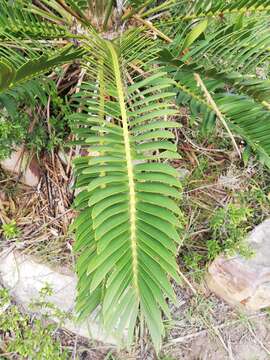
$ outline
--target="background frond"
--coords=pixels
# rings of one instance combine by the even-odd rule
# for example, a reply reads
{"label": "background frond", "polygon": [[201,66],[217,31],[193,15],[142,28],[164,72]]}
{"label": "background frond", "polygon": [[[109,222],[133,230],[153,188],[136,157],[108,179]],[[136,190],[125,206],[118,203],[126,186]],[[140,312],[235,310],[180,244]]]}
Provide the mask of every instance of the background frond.
{"label": "background frond", "polygon": [[[244,138],[251,147],[259,156],[261,161],[269,166],[270,154],[269,140],[270,124],[269,118],[270,116],[268,100],[270,85],[268,80],[254,79],[248,76],[244,77],[238,74],[231,74],[231,76],[225,73],[217,73],[214,71],[207,73],[201,72],[204,77],[203,81],[232,130]],[[177,85],[178,92],[177,101],[178,105],[188,105],[193,115],[203,118],[203,128],[206,132],[215,129],[216,115],[214,110],[207,101],[204,95],[198,86],[194,77],[195,70],[190,68],[185,70],[178,70],[174,75]],[[226,85],[229,86],[229,90],[225,92]]]}
{"label": "background frond", "polygon": [[179,21],[186,21],[208,17],[217,18],[225,16],[240,15],[247,13],[250,15],[255,14],[267,13],[270,9],[270,1],[250,0],[230,0],[226,1],[220,0],[197,0],[193,1],[185,0],[167,0],[152,9],[146,9],[142,15],[144,17],[150,16],[150,15],[169,11]]}
{"label": "background frond", "polygon": [[[28,1],[17,1],[13,2],[0,2],[0,40],[3,39],[12,37],[18,40],[26,39],[29,41],[33,41],[39,39],[46,39],[46,40],[70,37],[70,33],[64,25],[64,19],[57,18],[54,13],[55,21],[52,19],[46,22],[46,13],[39,9]],[[38,14],[34,13],[38,11]]]}
{"label": "background frond", "polygon": [[[41,56],[37,56],[29,58],[29,60],[25,61],[26,59],[16,52],[13,52],[14,58],[10,57],[2,57],[0,64],[0,91],[4,91],[10,88],[13,88],[23,83],[41,75],[51,70],[56,66],[73,61],[77,58],[79,58],[83,55],[84,51],[80,48],[76,49],[71,44],[59,50],[52,52],[46,53]],[[19,66],[14,65],[18,64]]]}

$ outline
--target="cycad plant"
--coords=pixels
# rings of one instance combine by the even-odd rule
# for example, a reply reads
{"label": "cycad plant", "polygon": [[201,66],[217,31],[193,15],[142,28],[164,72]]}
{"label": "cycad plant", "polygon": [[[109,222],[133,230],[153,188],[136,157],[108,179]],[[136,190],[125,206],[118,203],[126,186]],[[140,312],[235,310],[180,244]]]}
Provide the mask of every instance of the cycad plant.
{"label": "cycad plant", "polygon": [[266,164],[270,164],[270,116],[269,107],[270,83],[266,78],[270,45],[269,22],[270,1],[254,0],[168,0],[162,1],[148,0],[118,1],[86,0],[0,0],[0,101],[7,110],[14,110],[17,101],[30,96],[35,101],[46,89],[44,79],[56,67],[75,61],[84,69],[84,79],[72,101],[74,112],[69,119],[76,139],[74,143],[85,155],[75,158],[76,186],[79,190],[75,203],[78,215],[73,225],[76,235],[75,249],[78,254],[77,266],[78,282],[77,310],[80,318],[94,314],[99,316],[106,330],[131,344],[138,321],[146,323],[155,348],[159,350],[164,332],[163,317],[170,317],[168,302],[176,300],[170,280],[180,281],[176,259],[176,250],[180,243],[181,214],[178,203],[181,196],[177,170],[170,166],[170,161],[178,157],[173,131],[180,126],[178,113],[179,106],[189,106],[191,112],[201,119],[203,130],[208,134],[218,118],[229,132],[241,135]]}

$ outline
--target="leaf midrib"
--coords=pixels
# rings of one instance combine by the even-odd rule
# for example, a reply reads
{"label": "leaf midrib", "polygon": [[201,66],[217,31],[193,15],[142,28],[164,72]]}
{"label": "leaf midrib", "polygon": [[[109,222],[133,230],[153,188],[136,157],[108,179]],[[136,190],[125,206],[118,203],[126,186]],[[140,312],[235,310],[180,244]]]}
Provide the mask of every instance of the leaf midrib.
{"label": "leaf midrib", "polygon": [[130,141],[130,138],[128,126],[128,117],[126,108],[125,103],[125,99],[122,80],[121,75],[119,64],[118,57],[113,45],[108,40],[106,43],[111,55],[113,64],[114,74],[116,82],[117,91],[121,114],[123,131],[126,158],[128,179],[129,189],[129,201],[130,223],[130,233],[132,256],[133,281],[135,290],[137,294],[139,293],[138,278],[138,258],[137,237],[136,230],[137,226],[136,221],[136,203],[135,180],[133,164]]}

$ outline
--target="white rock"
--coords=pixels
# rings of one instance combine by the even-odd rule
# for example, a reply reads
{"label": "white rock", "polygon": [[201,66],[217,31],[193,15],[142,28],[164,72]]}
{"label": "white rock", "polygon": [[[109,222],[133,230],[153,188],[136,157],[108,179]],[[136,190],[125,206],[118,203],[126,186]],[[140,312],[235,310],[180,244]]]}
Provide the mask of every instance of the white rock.
{"label": "white rock", "polygon": [[229,258],[224,256],[217,257],[210,266],[206,278],[207,283],[209,288],[219,296],[232,305],[238,305],[250,310],[258,310],[270,306],[270,219],[268,219],[254,229],[247,239],[247,243],[256,255],[247,260],[239,255]]}
{"label": "white rock", "polygon": [[[32,312],[33,310],[30,305],[36,300],[40,299],[40,290],[48,284],[53,290],[53,294],[45,299],[55,305],[60,311],[69,312],[74,315],[74,310],[76,291],[76,276],[67,269],[61,269],[61,272],[54,269],[47,265],[38,262],[32,257],[21,254],[18,252],[8,250],[0,254],[0,279],[3,286],[9,289],[12,297],[27,311]],[[95,340],[105,342],[109,344],[116,345],[117,341],[113,338],[106,335],[96,320],[90,318],[86,321],[78,324],[75,320],[65,320],[63,327],[70,331],[82,336]],[[58,319],[51,319],[56,321]]]}
{"label": "white rock", "polygon": [[40,167],[37,160],[35,156],[30,155],[29,151],[23,151],[22,147],[11,153],[9,158],[5,159],[0,162],[0,166],[6,171],[13,173],[17,175],[22,174],[20,178],[21,182],[28,186],[35,187],[39,184],[41,173]]}
{"label": "white rock", "polygon": [[176,170],[178,171],[179,175],[179,180],[182,181],[186,179],[190,174],[190,171],[188,169],[184,168],[177,168]]}
{"label": "white rock", "polygon": [[241,188],[242,183],[241,178],[237,177],[238,176],[221,175],[218,180],[218,184],[222,187],[226,188],[230,190],[237,190]]}

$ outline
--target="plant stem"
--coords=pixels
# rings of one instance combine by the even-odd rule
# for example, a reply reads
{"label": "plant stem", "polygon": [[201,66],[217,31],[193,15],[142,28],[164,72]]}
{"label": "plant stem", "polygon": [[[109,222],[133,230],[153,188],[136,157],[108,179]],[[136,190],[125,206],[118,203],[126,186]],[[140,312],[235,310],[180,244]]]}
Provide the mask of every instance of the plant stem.
{"label": "plant stem", "polygon": [[132,9],[122,16],[121,20],[123,21],[127,20],[133,16],[137,13],[138,14],[141,10],[149,5],[155,1],[153,0],[149,0],[144,3],[144,4],[137,8],[134,8]]}
{"label": "plant stem", "polygon": [[109,0],[109,1],[106,8],[105,18],[103,24],[103,30],[106,30],[108,22],[109,19],[112,12],[113,6],[113,0]]}
{"label": "plant stem", "polygon": [[153,8],[150,9],[141,15],[144,17],[147,17],[152,14],[155,13],[155,14],[160,11],[162,10],[166,10],[167,6],[169,9],[170,7],[174,2],[175,4],[177,0],[169,0]]}
{"label": "plant stem", "polygon": [[232,133],[225,119],[222,114],[211,95],[207,89],[199,74],[195,73],[194,76],[195,79],[198,85],[202,90],[203,91],[208,102],[211,106],[216,114],[218,118],[227,131],[238,154],[241,160],[241,153],[239,149]]}
{"label": "plant stem", "polygon": [[111,54],[117,90],[119,105],[121,113],[123,131],[126,160],[128,177],[129,191],[129,201],[130,223],[131,242],[132,258],[133,279],[134,289],[138,297],[139,297],[138,262],[137,226],[136,207],[136,193],[135,186],[134,169],[131,148],[131,143],[128,125],[128,116],[126,107],[125,102],[125,98],[119,63],[117,54],[111,42],[107,42],[108,48]]}
{"label": "plant stem", "polygon": [[169,43],[172,43],[172,39],[171,39],[166,35],[156,28],[150,21],[142,19],[139,15],[134,15],[133,17],[140,22],[153,31],[156,35],[164,40]]}
{"label": "plant stem", "polygon": [[67,6],[63,0],[56,0],[59,5],[71,15],[79,21],[88,26],[89,25],[93,26],[89,23],[89,21],[84,15],[83,18],[74,11],[68,6]]}

